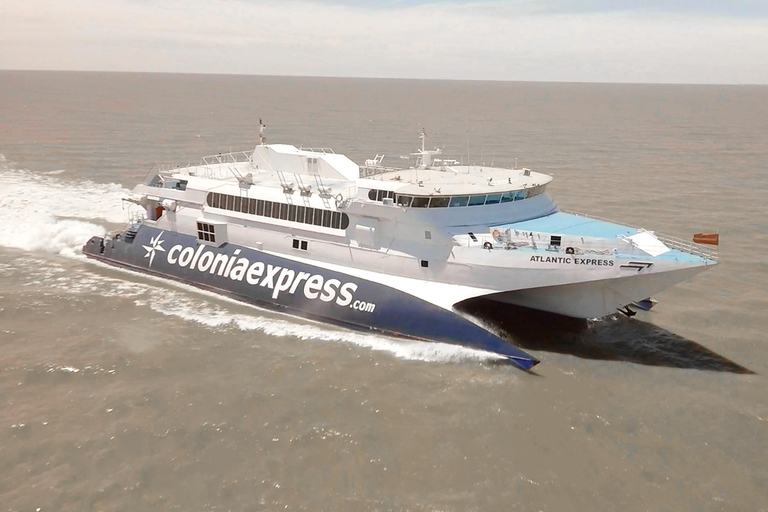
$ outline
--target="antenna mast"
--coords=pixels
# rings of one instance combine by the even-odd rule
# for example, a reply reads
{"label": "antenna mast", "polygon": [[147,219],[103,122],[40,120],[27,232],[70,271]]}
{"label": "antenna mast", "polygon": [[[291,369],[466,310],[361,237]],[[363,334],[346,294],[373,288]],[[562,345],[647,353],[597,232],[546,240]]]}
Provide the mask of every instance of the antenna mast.
{"label": "antenna mast", "polygon": [[259,137],[260,145],[265,145],[266,143],[266,139],[264,136],[264,130],[267,126],[263,123],[261,118],[259,118],[260,129],[259,132]]}

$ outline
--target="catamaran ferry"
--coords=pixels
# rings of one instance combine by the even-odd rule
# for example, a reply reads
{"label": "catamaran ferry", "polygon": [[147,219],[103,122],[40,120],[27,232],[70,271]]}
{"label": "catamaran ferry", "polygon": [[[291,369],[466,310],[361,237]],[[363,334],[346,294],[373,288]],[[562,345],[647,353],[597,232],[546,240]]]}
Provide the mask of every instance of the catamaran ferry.
{"label": "catamaran ferry", "polygon": [[442,157],[441,149],[427,150],[423,131],[421,149],[412,154],[415,164],[407,168],[388,167],[380,154],[362,166],[328,149],[306,149],[284,144],[266,144],[261,126],[260,143],[253,151],[205,156],[196,166],[158,168],[125,199],[141,207],[125,230],[91,238],[82,249],[87,256],[110,264],[187,283],[250,303],[318,320],[417,339],[455,343],[503,355],[523,369],[530,369],[539,361],[485,328],[482,321],[460,312],[461,302],[481,298],[579,318],[603,317],[618,311],[633,315],[631,307],[651,308],[651,296],[716,264],[716,235],[699,235],[698,244],[627,226],[559,210],[546,190],[553,177],[527,169],[466,165]]}

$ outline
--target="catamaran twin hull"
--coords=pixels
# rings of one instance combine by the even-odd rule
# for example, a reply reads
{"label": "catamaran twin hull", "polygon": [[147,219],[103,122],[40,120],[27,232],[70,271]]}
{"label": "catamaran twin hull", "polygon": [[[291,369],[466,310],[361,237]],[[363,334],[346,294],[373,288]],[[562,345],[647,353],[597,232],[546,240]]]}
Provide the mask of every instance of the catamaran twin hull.
{"label": "catamaran twin hull", "polygon": [[179,281],[223,294],[248,303],[284,311],[288,313],[359,329],[371,329],[411,338],[459,344],[502,355],[518,366],[527,370],[538,364],[538,360],[472,322],[453,312],[386,285],[269,253],[231,244],[218,247],[201,243],[193,236],[141,225],[134,233],[109,240],[96,236],[92,237],[82,249],[87,256],[110,264]]}
{"label": "catamaran twin hull", "polygon": [[539,361],[485,329],[483,320],[460,312],[470,299],[483,298],[578,318],[602,317],[642,301],[716,263],[716,254],[697,243],[718,244],[717,235],[701,235],[693,243],[631,227],[560,211],[545,189],[553,177],[526,169],[464,165],[441,157],[441,149],[426,150],[422,131],[422,148],[415,154],[416,164],[408,169],[385,167],[380,155],[362,167],[332,150],[299,148],[284,144],[266,144],[262,136],[254,151],[204,157],[198,165],[154,169],[126,200],[140,207],[126,231],[110,236],[92,238],[83,249],[86,255],[108,263],[181,281],[255,304],[281,309],[290,313],[362,329],[371,329],[418,339],[450,342],[497,353],[528,370]]}

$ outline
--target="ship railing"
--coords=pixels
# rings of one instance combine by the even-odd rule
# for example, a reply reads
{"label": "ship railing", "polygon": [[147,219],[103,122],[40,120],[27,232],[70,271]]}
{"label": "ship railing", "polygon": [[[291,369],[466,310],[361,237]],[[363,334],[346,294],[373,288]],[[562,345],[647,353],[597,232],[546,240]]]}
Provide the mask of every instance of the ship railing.
{"label": "ship railing", "polygon": [[[490,243],[493,248],[524,249],[554,253],[571,254],[570,250],[574,250],[573,255],[611,255],[620,254],[625,256],[648,257],[647,253],[627,239],[596,241],[586,240],[574,243],[564,240],[561,245],[551,245],[549,234],[535,233],[531,236],[520,236],[503,237],[499,241],[491,235],[474,234],[478,240],[477,247],[486,248],[486,243]],[[704,258],[713,261],[717,261],[717,254],[712,251],[687,250],[681,245],[662,240],[670,249],[674,249]],[[473,245],[467,239],[467,245]]]}
{"label": "ship railing", "polygon": [[160,188],[167,188],[168,177],[182,169],[186,168],[190,164],[168,163],[164,162],[162,163],[155,163],[150,169],[144,179],[144,184],[148,186]]}
{"label": "ship railing", "polygon": [[197,165],[190,168],[190,174],[211,179],[222,180],[231,179],[239,176],[240,170],[236,168],[240,164],[247,163],[253,166],[253,152],[239,151],[238,152],[220,153],[203,157]]}
{"label": "ship railing", "polygon": [[[652,234],[669,248],[675,250],[714,261],[718,260],[718,245],[713,246],[701,244],[669,235],[653,231],[647,231]],[[566,213],[589,219],[630,227],[639,231],[643,231],[644,229],[636,226],[599,217],[566,210],[560,210]]]}
{"label": "ship railing", "polygon": [[339,191],[334,197],[336,201],[336,206],[338,210],[346,209],[352,202],[357,197],[358,191],[358,187],[355,185],[351,185]]}
{"label": "ship railing", "polygon": [[243,163],[248,162],[253,163],[252,152],[242,151],[236,152],[220,153],[213,155],[202,157],[199,166],[207,166]]}
{"label": "ship railing", "polygon": [[299,150],[304,151],[319,153],[326,154],[335,154],[334,150],[330,148],[309,148],[299,147]]}
{"label": "ship railing", "polygon": [[382,166],[360,166],[359,177],[362,178],[374,178],[388,172],[396,172],[403,171],[402,168]]}

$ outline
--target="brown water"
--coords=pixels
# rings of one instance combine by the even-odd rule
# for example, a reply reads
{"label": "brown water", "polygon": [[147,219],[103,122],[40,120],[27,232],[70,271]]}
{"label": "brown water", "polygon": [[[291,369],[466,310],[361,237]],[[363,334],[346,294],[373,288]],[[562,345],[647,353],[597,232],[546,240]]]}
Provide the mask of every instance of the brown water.
{"label": "brown water", "polygon": [[[169,510],[441,510],[768,510],[768,261],[768,138],[768,87],[557,84],[38,72],[0,72],[0,377],[0,511]],[[187,288],[86,262],[77,249],[88,237],[122,225],[128,217],[119,200],[157,162],[187,162],[221,151],[253,148],[257,140],[259,116],[265,120],[269,142],[333,148],[359,162],[376,154],[401,155],[415,150],[419,125],[429,132],[428,146],[445,146],[446,156],[477,162],[518,164],[555,175],[550,190],[560,206],[684,237],[701,230],[721,232],[721,264],[692,281],[664,293],[652,313],[593,323],[584,331],[513,312],[497,312],[497,322],[512,327],[514,337],[543,362],[529,374],[467,349],[349,332],[240,305]]]}

